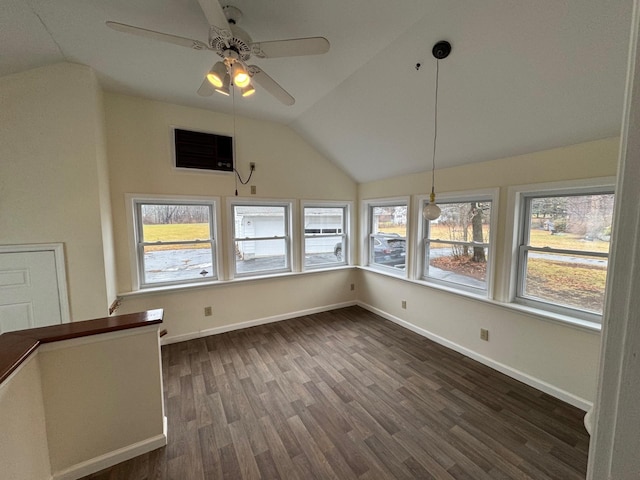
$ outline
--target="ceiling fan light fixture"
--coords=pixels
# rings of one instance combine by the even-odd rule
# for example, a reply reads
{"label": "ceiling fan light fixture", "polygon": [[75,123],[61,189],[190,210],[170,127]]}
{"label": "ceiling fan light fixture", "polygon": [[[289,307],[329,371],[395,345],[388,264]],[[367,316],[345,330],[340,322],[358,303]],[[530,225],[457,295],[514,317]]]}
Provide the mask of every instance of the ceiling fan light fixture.
{"label": "ceiling fan light fixture", "polygon": [[218,88],[216,88],[216,92],[220,93],[226,96],[230,96],[230,78],[229,74],[225,74],[222,86]]}
{"label": "ceiling fan light fixture", "polygon": [[231,68],[231,75],[233,79],[233,84],[239,87],[239,88],[243,88],[249,85],[251,80],[249,75],[245,69],[240,62],[235,62]]}
{"label": "ceiling fan light fixture", "polygon": [[250,83],[245,87],[241,88],[241,92],[243,97],[248,97],[254,94],[255,93],[255,89],[253,85]]}
{"label": "ceiling fan light fixture", "polygon": [[226,67],[223,62],[218,61],[212,68],[207,75],[208,80],[214,87],[219,88],[223,87],[224,79],[225,75],[227,74]]}

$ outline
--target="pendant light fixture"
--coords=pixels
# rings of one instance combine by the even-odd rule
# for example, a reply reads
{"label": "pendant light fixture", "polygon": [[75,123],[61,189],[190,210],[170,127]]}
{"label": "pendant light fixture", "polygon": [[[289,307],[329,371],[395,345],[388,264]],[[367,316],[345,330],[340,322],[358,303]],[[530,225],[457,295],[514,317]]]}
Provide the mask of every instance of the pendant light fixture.
{"label": "pendant light fixture", "polygon": [[440,216],[441,210],[435,202],[435,167],[437,136],[437,125],[438,117],[437,113],[438,99],[439,65],[439,60],[447,58],[450,53],[452,48],[450,43],[446,41],[439,41],[433,46],[432,53],[436,60],[436,74],[435,91],[434,114],[434,132],[433,145],[432,168],[432,181],[430,197],[430,201],[423,209],[423,218],[430,221],[435,220]]}
{"label": "pendant light fixture", "polygon": [[230,92],[230,87],[236,86],[242,90],[242,95],[245,97],[252,95],[256,90],[251,83],[251,76],[248,71],[248,67],[241,61],[237,52],[233,51],[229,51],[227,56],[223,61],[219,61],[211,68],[206,77],[209,82],[214,87],[216,92],[228,96]]}

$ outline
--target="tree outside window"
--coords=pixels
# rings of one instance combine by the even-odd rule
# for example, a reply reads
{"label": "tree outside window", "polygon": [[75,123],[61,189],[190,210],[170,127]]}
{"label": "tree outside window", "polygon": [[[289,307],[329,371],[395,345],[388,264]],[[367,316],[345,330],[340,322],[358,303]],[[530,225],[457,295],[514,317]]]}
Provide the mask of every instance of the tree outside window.
{"label": "tree outside window", "polygon": [[427,280],[433,280],[447,284],[455,284],[474,289],[487,290],[487,267],[489,256],[489,246],[492,202],[488,200],[475,199],[467,201],[447,201],[439,203],[441,214],[438,219],[425,224],[424,259],[425,260],[423,277]]}

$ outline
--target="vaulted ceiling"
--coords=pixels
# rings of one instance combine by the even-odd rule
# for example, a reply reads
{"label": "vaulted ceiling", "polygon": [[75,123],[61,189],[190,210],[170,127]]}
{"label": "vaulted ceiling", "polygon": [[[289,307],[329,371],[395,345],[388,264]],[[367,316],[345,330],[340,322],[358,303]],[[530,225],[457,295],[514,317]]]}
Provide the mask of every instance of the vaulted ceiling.
{"label": "vaulted ceiling", "polygon": [[[239,25],[257,41],[314,36],[325,36],[332,46],[326,55],[252,60],[296,98],[294,106],[285,106],[259,87],[253,98],[236,98],[237,114],[288,124],[359,183],[429,169],[433,146],[435,72],[436,62],[430,51],[436,42],[445,38],[454,46],[450,57],[439,62],[439,74],[437,168],[515,155],[617,135],[621,124],[632,0],[485,0],[478,2],[456,0],[222,0],[244,12]],[[194,50],[110,30],[104,22],[110,20],[207,42],[208,25],[197,0],[0,0],[0,76],[66,60],[92,66],[105,90],[230,113],[232,109],[231,99],[217,94],[204,98],[195,93],[209,69],[218,58],[214,52]]]}

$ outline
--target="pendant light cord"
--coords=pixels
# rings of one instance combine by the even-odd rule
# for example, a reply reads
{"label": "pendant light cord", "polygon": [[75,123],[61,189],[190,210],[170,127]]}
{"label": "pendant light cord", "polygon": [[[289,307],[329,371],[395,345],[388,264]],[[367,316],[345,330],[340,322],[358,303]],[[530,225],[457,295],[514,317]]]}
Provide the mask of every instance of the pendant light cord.
{"label": "pendant light cord", "polygon": [[238,196],[238,180],[239,174],[236,168],[235,169],[236,163],[236,123],[235,100],[235,88],[231,82],[232,107],[232,149],[233,163],[233,167],[235,174],[234,178],[235,182],[235,196]]}
{"label": "pendant light cord", "polygon": [[433,146],[432,169],[432,187],[431,191],[434,195],[435,175],[435,169],[436,147],[437,142],[438,122],[438,99],[439,77],[439,59],[436,59],[436,74],[435,91],[434,114],[434,137]]}
{"label": "pendant light cord", "polygon": [[233,123],[232,128],[233,128],[232,141],[232,150],[234,170],[235,174],[235,196],[238,196],[238,179],[242,185],[248,184],[252,177],[254,171],[253,167],[250,171],[250,173],[246,181],[243,181],[238,171],[235,167],[236,163],[236,119],[235,96],[235,88],[233,84],[231,84],[232,108]]}

